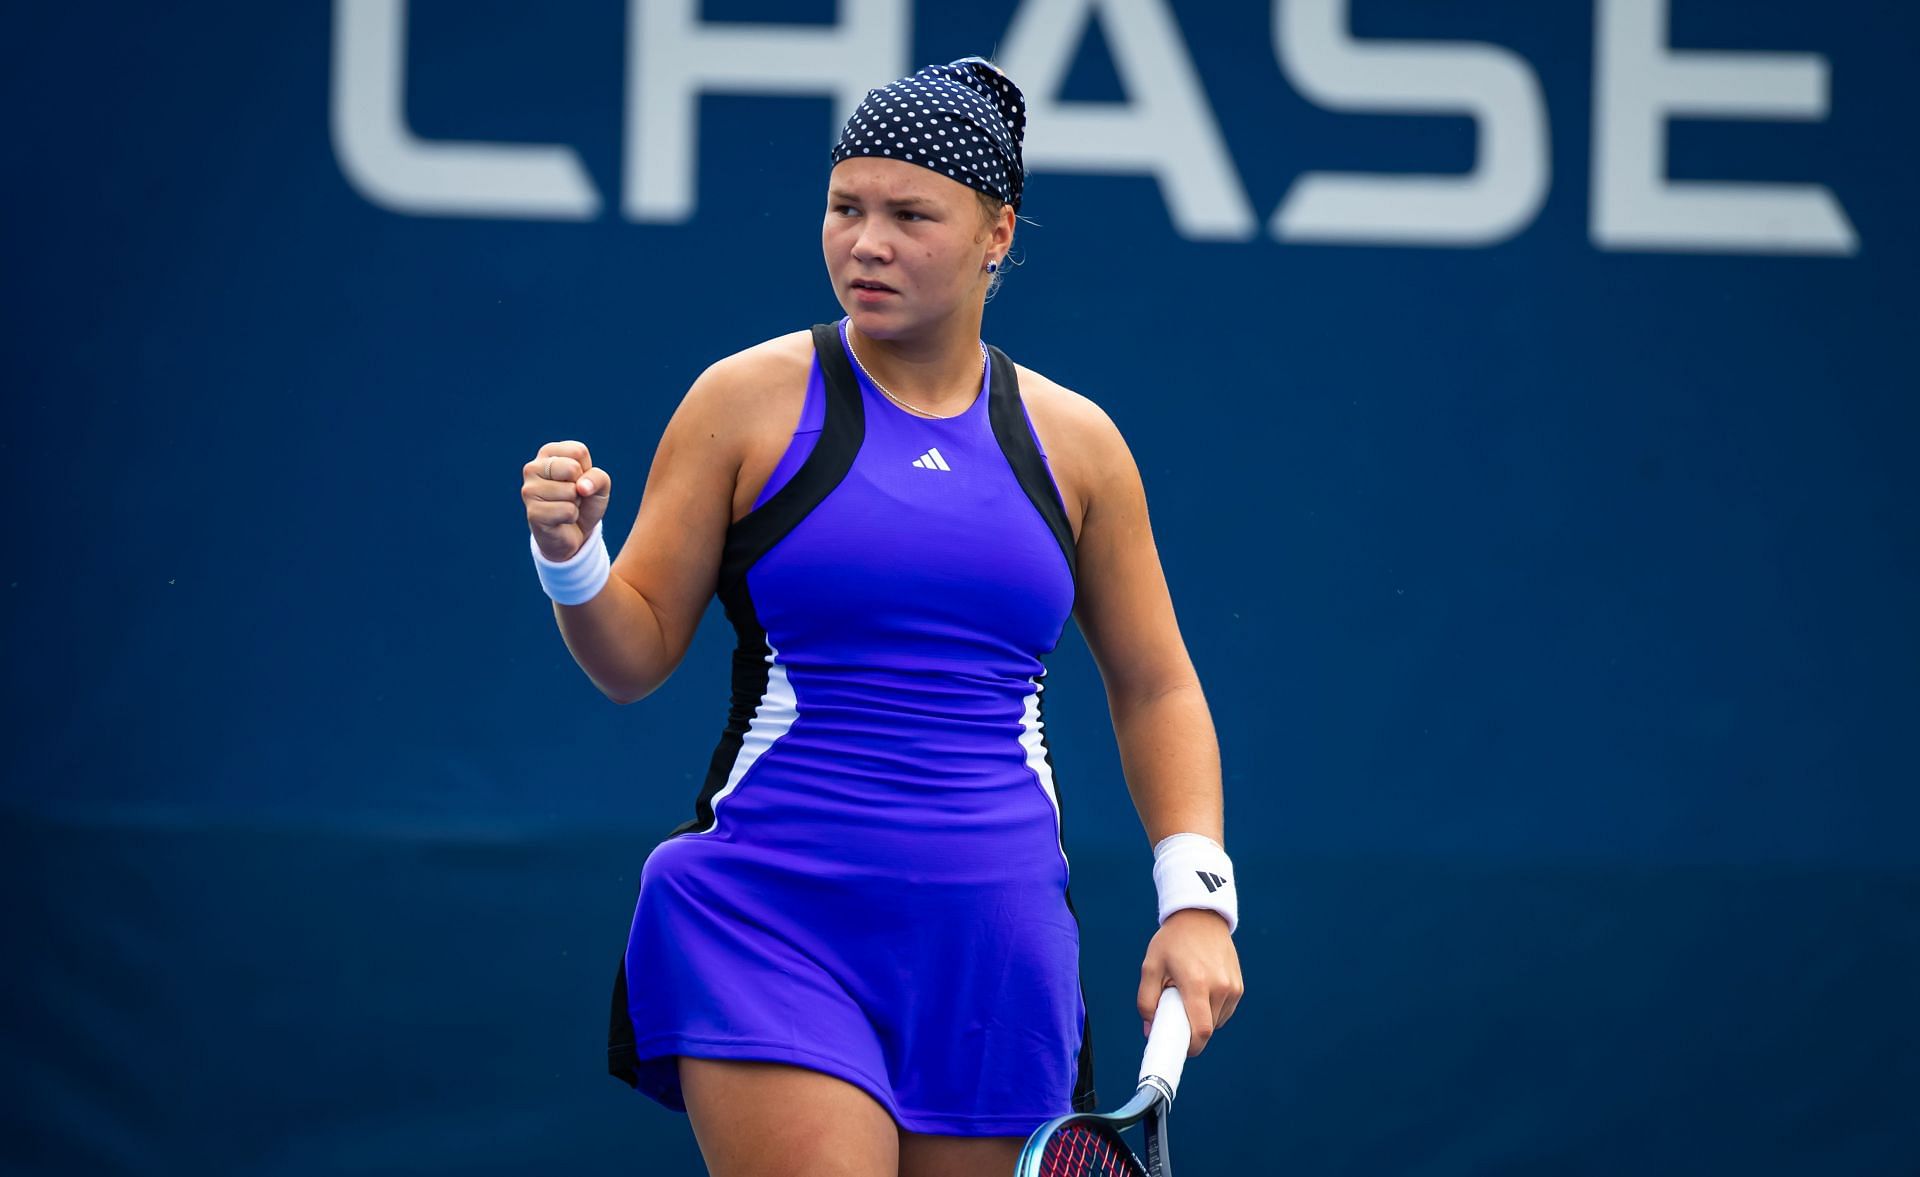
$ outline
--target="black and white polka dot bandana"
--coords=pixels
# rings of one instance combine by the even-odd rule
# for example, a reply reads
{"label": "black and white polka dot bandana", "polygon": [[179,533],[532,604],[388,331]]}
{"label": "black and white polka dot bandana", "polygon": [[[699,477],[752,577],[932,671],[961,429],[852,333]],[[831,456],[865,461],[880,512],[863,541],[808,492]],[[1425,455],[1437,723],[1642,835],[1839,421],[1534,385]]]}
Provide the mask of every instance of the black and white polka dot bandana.
{"label": "black and white polka dot bandana", "polygon": [[1019,208],[1024,182],[1021,148],[1026,122],[1024,98],[1012,80],[982,57],[966,57],[944,65],[932,65],[869,93],[849,118],[832,153],[832,164],[857,156],[893,158],[924,166]]}

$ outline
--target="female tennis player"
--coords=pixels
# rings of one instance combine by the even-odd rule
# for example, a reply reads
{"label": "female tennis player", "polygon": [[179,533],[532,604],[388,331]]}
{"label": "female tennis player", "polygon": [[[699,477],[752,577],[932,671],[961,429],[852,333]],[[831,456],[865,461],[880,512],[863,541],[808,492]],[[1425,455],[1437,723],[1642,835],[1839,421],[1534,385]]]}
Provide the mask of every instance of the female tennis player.
{"label": "female tennis player", "polygon": [[984,302],[1002,273],[1022,195],[1025,106],[1015,85],[984,59],[962,58],[870,91],[833,148],[821,245],[844,319],[760,343],[716,362],[695,381],[665,429],[628,539],[610,562],[602,531],[614,483],[581,441],[549,442],[522,469],[533,556],[567,646],[596,687],[621,704],[652,693],[681,661],[708,599],[717,593],[737,633],[731,714],[691,817],[648,856],[614,996],[610,1069],[665,1106],[684,1111],[715,1175],[1009,1173],[1024,1137],[1049,1117],[1093,1107],[1091,1049],[1078,974],[1079,941],[1042,710],[1043,662],[1073,615],[1100,667],[1130,793],[1153,849],[1162,925],[1147,946],[1137,996],[1145,1020],[1168,983],[1180,988],[1197,1054],[1241,998],[1233,872],[1224,851],[1218,750],[1208,709],[1175,621],[1135,464],[1117,428],[1096,405],[981,342]]}

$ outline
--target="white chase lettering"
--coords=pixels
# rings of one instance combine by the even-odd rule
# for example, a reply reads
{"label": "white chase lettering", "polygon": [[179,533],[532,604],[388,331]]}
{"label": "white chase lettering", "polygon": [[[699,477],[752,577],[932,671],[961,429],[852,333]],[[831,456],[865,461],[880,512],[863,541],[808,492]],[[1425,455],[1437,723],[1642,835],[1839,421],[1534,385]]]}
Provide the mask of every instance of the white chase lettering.
{"label": "white chase lettering", "polygon": [[1482,246],[1505,241],[1529,227],[1545,202],[1549,186],[1548,114],[1539,79],[1525,61],[1511,51],[1491,45],[1357,40],[1349,34],[1349,0],[1275,0],[1272,30],[1277,57],[1290,83],[1309,100],[1334,111],[1466,114],[1478,127],[1478,157],[1474,169],[1463,176],[1342,174],[1310,172],[1300,176],[1272,219],[1271,230],[1281,241]]}
{"label": "white chase lettering", "polygon": [[699,0],[629,0],[623,212],[635,222],[685,222],[695,214],[699,96],[703,93],[830,95],[836,100],[835,126],[851,114],[871,86],[909,72],[909,5],[895,0],[840,0],[837,25],[757,25],[699,20]]}
{"label": "white chase lettering", "polygon": [[[1304,97],[1331,111],[1472,117],[1479,137],[1474,167],[1462,176],[1304,172],[1269,219],[1271,236],[1284,242],[1459,247],[1489,246],[1510,239],[1533,224],[1550,189],[1549,117],[1538,74],[1515,52],[1492,44],[1359,39],[1350,35],[1350,0],[1273,0],[1269,30],[1281,73]],[[1666,126],[1673,117],[1825,120],[1831,75],[1826,58],[1811,54],[1674,51],[1667,45],[1669,0],[1596,0],[1590,237],[1599,249],[1851,255],[1859,251],[1858,235],[1833,193],[1824,186],[1667,180]],[[1160,187],[1175,232],[1192,240],[1249,241],[1260,228],[1168,0],[1023,0],[997,56],[1027,94],[1031,119],[1025,157],[1030,171],[1152,176]],[[755,24],[701,21],[699,0],[629,0],[622,214],[639,223],[682,223],[697,212],[698,99],[710,93],[829,95],[839,123],[875,82],[908,72],[912,8],[905,0],[842,0],[833,24]],[[330,110],[333,148],[349,184],[376,205],[408,214],[589,220],[602,214],[603,203],[574,150],[563,145],[433,141],[412,134],[404,112],[407,0],[335,0]],[[1067,102],[1057,98],[1077,51],[1098,19],[1126,96],[1114,103]]]}
{"label": "white chase lettering", "polygon": [[[1176,232],[1195,240],[1249,240],[1257,234],[1258,221],[1242,187],[1177,24],[1161,0],[1027,0],[1016,13],[996,60],[1021,86],[1028,104],[1029,124],[1023,152],[1029,171],[1153,176],[1160,186]],[[1058,96],[1089,25],[1097,14],[1127,99],[1118,104],[1063,102]]]}
{"label": "white chase lettering", "polygon": [[329,131],[335,152],[347,181],[368,201],[392,211],[416,215],[509,217],[586,220],[599,216],[603,201],[574,150],[563,146],[425,140],[411,133],[404,110],[407,0],[335,0]]}
{"label": "white chase lettering", "polygon": [[1859,246],[1854,228],[1832,193],[1822,185],[1676,182],[1666,179],[1666,126],[1671,116],[1824,120],[1828,111],[1830,72],[1826,58],[1810,54],[1709,52],[1675,53],[1668,48],[1668,0],[1598,0],[1590,234],[1602,248],[1774,253],[1854,254]]}

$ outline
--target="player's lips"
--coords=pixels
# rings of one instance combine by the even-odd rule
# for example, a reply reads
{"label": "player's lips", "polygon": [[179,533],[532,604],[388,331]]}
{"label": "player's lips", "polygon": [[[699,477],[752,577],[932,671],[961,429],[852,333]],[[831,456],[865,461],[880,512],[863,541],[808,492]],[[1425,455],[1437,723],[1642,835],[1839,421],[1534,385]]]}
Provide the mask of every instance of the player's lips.
{"label": "player's lips", "polygon": [[891,287],[879,282],[865,279],[856,279],[850,285],[857,299],[863,302],[879,301],[889,295],[893,295],[899,293]]}

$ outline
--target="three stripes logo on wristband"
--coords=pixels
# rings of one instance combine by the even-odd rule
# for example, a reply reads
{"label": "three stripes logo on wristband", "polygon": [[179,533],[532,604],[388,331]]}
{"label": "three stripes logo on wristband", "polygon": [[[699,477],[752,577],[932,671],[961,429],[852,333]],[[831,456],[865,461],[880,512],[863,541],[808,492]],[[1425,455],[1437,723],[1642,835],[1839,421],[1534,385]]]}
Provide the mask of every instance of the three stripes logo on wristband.
{"label": "three stripes logo on wristband", "polygon": [[1192,908],[1211,910],[1225,918],[1231,932],[1238,927],[1238,902],[1231,862],[1221,845],[1200,833],[1179,833],[1165,838],[1154,847],[1154,877],[1158,898],[1159,918],[1162,923],[1175,911]]}

